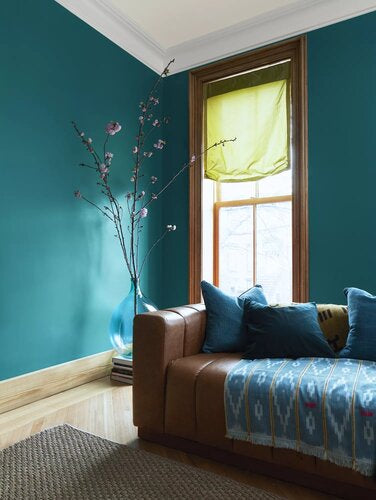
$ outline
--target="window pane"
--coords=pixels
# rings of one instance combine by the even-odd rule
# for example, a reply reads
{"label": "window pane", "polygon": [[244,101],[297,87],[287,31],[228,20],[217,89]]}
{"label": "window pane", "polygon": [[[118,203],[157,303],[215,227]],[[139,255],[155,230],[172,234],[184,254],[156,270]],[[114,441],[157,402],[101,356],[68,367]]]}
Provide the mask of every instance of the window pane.
{"label": "window pane", "polygon": [[224,207],[220,209],[219,214],[219,285],[224,291],[233,295],[238,295],[253,286],[253,206],[243,206],[241,207]]}
{"label": "window pane", "polygon": [[247,199],[256,196],[256,188],[257,182],[241,182],[237,183],[220,183],[221,197],[221,201],[230,201],[234,200]]}
{"label": "window pane", "polygon": [[259,181],[253,182],[225,183],[220,183],[221,201],[228,201],[246,199],[257,197],[265,197],[276,196],[291,195],[292,191],[292,170],[290,169],[276,175],[267,177]]}
{"label": "window pane", "polygon": [[214,244],[213,239],[213,213],[215,182],[209,179],[203,179],[202,184],[202,193],[204,202],[202,208],[202,247],[204,250],[202,253],[202,279],[212,283],[213,279],[213,248]]}
{"label": "window pane", "polygon": [[279,174],[272,176],[267,177],[259,181],[258,182],[258,197],[268,197],[273,196],[292,195],[292,170],[290,169]]}
{"label": "window pane", "polygon": [[291,202],[284,202],[282,203],[275,203],[258,205],[256,210],[257,232],[257,243],[256,278],[257,282],[263,286],[265,294],[269,303],[284,303],[292,301],[292,209]]}

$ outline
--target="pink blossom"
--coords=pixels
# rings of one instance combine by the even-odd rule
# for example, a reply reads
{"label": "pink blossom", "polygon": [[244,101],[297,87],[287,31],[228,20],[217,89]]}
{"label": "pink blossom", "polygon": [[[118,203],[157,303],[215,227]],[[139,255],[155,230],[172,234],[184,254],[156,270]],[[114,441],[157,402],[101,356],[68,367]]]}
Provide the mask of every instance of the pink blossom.
{"label": "pink blossom", "polygon": [[144,122],[144,117],[143,116],[139,116],[139,120],[141,124],[142,123]]}
{"label": "pink blossom", "polygon": [[75,192],[74,190],[74,194],[75,198],[80,199],[82,198],[82,194],[81,194],[80,190],[76,190]]}
{"label": "pink blossom", "polygon": [[155,200],[159,197],[155,194],[153,192],[151,195],[151,199],[154,200]]}
{"label": "pink blossom", "polygon": [[177,227],[176,225],[172,225],[170,224],[166,226],[167,231],[174,231],[178,228]]}
{"label": "pink blossom", "polygon": [[151,183],[154,184],[156,183],[158,179],[156,178],[158,177],[152,176],[150,178]]}
{"label": "pink blossom", "polygon": [[102,163],[100,166],[100,170],[101,174],[108,174],[109,172],[109,167]]}
{"label": "pink blossom", "polygon": [[150,158],[153,154],[153,152],[145,152],[144,151],[143,156],[146,157]]}
{"label": "pink blossom", "polygon": [[139,214],[140,212],[140,217],[143,218],[147,217],[148,213],[148,209],[144,207],[145,208],[141,208]]}
{"label": "pink blossom", "polygon": [[135,182],[135,176],[132,176],[130,179],[131,182]]}
{"label": "pink blossom", "polygon": [[163,148],[166,143],[167,142],[161,139],[158,139],[157,143],[154,144],[154,148],[159,149],[163,149]]}
{"label": "pink blossom", "polygon": [[190,162],[191,164],[195,162],[196,160],[196,155],[192,155]]}
{"label": "pink blossom", "polygon": [[158,126],[159,128],[160,124],[160,123],[158,119],[155,119],[152,124],[152,126],[156,127]]}
{"label": "pink blossom", "polygon": [[84,132],[81,132],[80,135],[80,137],[84,137],[85,133],[84,135]]}
{"label": "pink blossom", "polygon": [[159,98],[154,98],[156,97],[151,96],[149,100],[151,100],[149,101],[154,103],[154,105],[160,104],[159,103]]}
{"label": "pink blossom", "polygon": [[114,155],[112,152],[106,152],[105,154],[105,158],[108,159],[112,159]]}
{"label": "pink blossom", "polygon": [[138,147],[136,146],[134,146],[132,151],[135,155],[138,151]]}
{"label": "pink blossom", "polygon": [[88,144],[91,144],[92,143],[92,139],[90,138],[88,138],[87,141]]}
{"label": "pink blossom", "polygon": [[114,135],[121,130],[122,127],[121,126],[118,122],[112,121],[107,124],[105,129],[106,133],[112,136],[113,135]]}

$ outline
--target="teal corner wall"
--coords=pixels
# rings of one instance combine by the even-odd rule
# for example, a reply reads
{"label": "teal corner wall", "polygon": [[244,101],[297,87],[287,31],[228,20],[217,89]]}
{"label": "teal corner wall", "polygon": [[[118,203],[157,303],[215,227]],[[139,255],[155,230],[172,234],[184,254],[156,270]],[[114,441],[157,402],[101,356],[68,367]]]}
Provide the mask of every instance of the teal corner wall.
{"label": "teal corner wall", "polygon": [[[128,293],[129,283],[112,227],[91,207],[73,198],[73,190],[78,188],[89,197],[99,202],[102,198],[97,189],[95,176],[90,171],[76,165],[87,158],[86,153],[71,128],[70,122],[73,118],[98,145],[104,137],[104,126],[110,120],[118,120],[123,126],[121,133],[112,138],[109,149],[115,153],[112,178],[116,193],[122,195],[130,177],[131,153],[138,122],[138,103],[148,93],[156,74],[52,0],[13,0],[2,5],[0,20],[0,56],[3,71],[0,80],[0,136],[2,156],[2,170],[0,190],[0,270],[0,380],[106,350],[111,348],[107,334],[108,322],[112,309]],[[146,269],[143,288],[158,305],[161,297],[157,270],[161,268],[162,254],[159,248],[151,260],[149,274]],[[162,204],[154,204],[145,235],[146,242],[154,240],[161,230]],[[161,156],[147,167],[149,175],[161,176]]]}
{"label": "teal corner wall", "polygon": [[[376,276],[373,271],[376,267],[376,232],[373,228],[373,206],[376,181],[376,91],[376,12],[358,17],[308,33],[308,97],[309,201],[310,283],[310,299],[319,302],[345,303],[342,290],[346,286],[363,287],[376,294]],[[164,256],[165,291],[163,301],[164,307],[188,303],[188,181],[186,177],[164,203],[164,213],[176,214],[175,222],[180,228],[177,239],[165,241]],[[169,138],[176,143],[165,155],[164,165],[166,173],[172,173],[172,166],[188,156],[188,71],[169,77],[166,89],[168,106],[173,112],[174,126]]]}
{"label": "teal corner wall", "polygon": [[[77,188],[99,201],[95,180],[90,172],[76,166],[86,154],[69,126],[72,118],[96,141],[102,139],[102,130],[108,120],[117,119],[123,126],[122,133],[114,137],[110,148],[115,154],[112,177],[116,192],[121,195],[129,180],[129,163],[136,130],[139,100],[147,93],[155,78],[153,72],[52,0],[15,0],[3,5],[0,20],[0,54],[4,71],[0,80],[0,133],[2,148],[2,182],[0,186],[0,270],[0,380],[109,349],[107,327],[112,308],[126,295],[129,282],[112,229],[95,211],[74,199],[71,192]],[[376,12],[308,33],[310,298],[319,302],[343,302],[343,286],[360,286],[376,294],[376,279],[374,275],[376,234],[373,230],[373,195],[376,178],[375,152],[376,84]],[[177,224],[177,231],[168,235],[156,250],[144,275],[143,289],[161,308],[188,303],[188,171],[151,207],[145,234],[145,245],[152,243],[166,224]],[[188,71],[170,77],[163,82],[163,114],[171,117],[171,122],[163,131],[167,144],[161,155],[146,167],[148,173],[167,181],[188,158]]]}

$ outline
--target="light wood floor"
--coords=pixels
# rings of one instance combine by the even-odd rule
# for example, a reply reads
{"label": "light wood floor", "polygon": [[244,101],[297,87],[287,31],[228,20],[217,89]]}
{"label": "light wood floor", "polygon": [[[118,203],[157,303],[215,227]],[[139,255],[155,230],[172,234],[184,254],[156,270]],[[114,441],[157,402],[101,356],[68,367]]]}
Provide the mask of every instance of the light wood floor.
{"label": "light wood floor", "polygon": [[111,381],[107,378],[103,378],[19,408],[0,415],[0,448],[4,448],[37,432],[56,425],[67,423],[78,428],[105,438],[139,448],[188,464],[193,465],[272,492],[288,499],[300,500],[327,499],[335,498],[308,489],[262,476],[243,471],[192,455],[142,441],[137,438],[137,430],[132,423],[132,387]]}

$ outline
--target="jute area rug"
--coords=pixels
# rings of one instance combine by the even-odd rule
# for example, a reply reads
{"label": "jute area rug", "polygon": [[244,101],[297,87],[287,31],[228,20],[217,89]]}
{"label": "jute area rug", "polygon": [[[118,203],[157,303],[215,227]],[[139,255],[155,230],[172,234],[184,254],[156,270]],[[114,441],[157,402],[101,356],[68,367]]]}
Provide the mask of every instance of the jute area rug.
{"label": "jute area rug", "polygon": [[196,468],[175,462],[141,450],[137,450],[95,436],[66,425],[62,425],[43,431],[0,452],[0,500],[44,500],[131,499],[160,500],[171,499],[234,499],[238,500],[245,499],[270,500],[278,498],[266,492]]}

